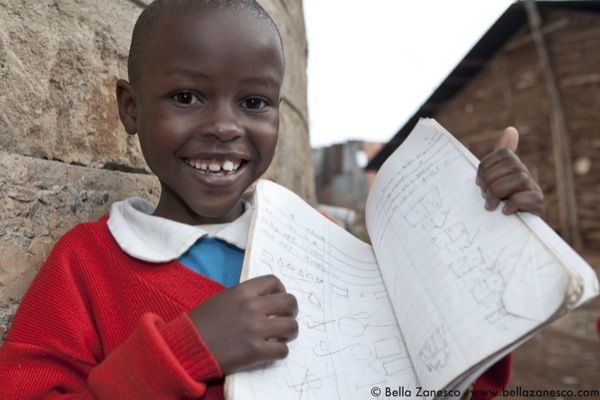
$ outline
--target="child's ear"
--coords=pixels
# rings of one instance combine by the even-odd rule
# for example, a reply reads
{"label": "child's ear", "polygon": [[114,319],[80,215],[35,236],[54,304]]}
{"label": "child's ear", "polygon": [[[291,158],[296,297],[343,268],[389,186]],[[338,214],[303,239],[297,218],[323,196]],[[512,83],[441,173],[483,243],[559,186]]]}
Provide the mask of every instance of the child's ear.
{"label": "child's ear", "polygon": [[118,79],[116,86],[116,95],[120,119],[127,133],[133,135],[137,133],[137,109],[138,105],[134,90],[130,83],[122,79]]}

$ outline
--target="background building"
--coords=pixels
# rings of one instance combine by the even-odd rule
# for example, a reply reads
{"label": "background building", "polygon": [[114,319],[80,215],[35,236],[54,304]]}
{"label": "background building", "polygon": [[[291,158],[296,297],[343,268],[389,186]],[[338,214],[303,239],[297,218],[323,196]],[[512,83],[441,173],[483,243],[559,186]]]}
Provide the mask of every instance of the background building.
{"label": "background building", "polygon": [[[331,146],[313,149],[313,160],[315,168],[315,178],[317,199],[323,212],[334,218],[342,225],[363,240],[369,241],[364,224],[364,210],[369,189],[376,174],[376,171],[368,171],[364,169],[368,162],[382,147],[384,143],[377,143],[358,141],[349,141],[344,143],[336,144]],[[324,205],[334,206],[338,208],[324,207]]]}

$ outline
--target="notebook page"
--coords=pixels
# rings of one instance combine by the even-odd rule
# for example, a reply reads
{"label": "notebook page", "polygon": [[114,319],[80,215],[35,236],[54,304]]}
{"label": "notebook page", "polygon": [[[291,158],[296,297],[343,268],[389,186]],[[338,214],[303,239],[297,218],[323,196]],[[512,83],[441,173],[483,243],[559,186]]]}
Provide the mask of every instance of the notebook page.
{"label": "notebook page", "polygon": [[[572,280],[576,281],[570,292],[571,297],[567,306],[571,309],[579,306],[583,304],[600,293],[600,285],[596,274],[593,268],[578,254],[548,225],[541,218],[529,213],[519,213],[518,216],[521,221],[525,223],[536,236],[545,243],[546,249],[551,252],[569,272]],[[480,161],[455,138],[438,123],[435,120],[431,119],[426,122],[432,124],[435,128],[447,133],[451,142],[453,142],[457,148],[469,161],[473,166],[477,167]]]}
{"label": "notebook page", "polygon": [[518,216],[504,216],[498,208],[494,213],[486,211],[479,187],[475,186],[476,166],[457,147],[458,142],[432,121],[421,120],[407,139],[382,167],[371,190],[367,203],[367,226],[397,318],[402,329],[417,375],[424,386],[433,389],[441,389],[459,375],[499,349],[505,347],[539,325],[561,307],[566,292],[571,290],[572,280],[557,258]]}
{"label": "notebook page", "polygon": [[243,279],[269,274],[279,277],[288,291],[296,296],[299,306],[299,337],[288,345],[290,350],[287,359],[235,374],[227,379],[225,392],[228,399],[360,399],[371,398],[371,387],[402,384],[414,387],[416,379],[394,316],[371,246],[357,239],[319,213],[290,191],[269,181],[259,181],[256,190],[253,233],[244,266]]}

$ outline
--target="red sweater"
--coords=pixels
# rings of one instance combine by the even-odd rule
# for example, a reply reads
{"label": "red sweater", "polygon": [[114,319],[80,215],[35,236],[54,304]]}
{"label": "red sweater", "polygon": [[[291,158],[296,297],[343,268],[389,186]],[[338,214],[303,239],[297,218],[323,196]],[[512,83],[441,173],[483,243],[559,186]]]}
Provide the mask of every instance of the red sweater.
{"label": "red sweater", "polygon": [[[206,299],[223,290],[223,286],[196,273],[176,261],[160,264],[149,263],[131,257],[122,251],[108,230],[105,216],[98,221],[78,225],[59,240],[23,299],[4,344],[0,349],[0,399],[128,399],[223,399],[223,378],[221,370],[186,313]],[[499,389],[507,384],[511,361],[507,358],[497,364],[476,382],[477,389]]]}

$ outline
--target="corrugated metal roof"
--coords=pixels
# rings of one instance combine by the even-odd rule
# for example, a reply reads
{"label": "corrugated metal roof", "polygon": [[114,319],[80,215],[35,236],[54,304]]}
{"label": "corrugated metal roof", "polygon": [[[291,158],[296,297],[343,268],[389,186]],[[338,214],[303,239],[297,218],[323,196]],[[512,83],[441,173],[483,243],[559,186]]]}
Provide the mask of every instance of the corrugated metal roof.
{"label": "corrugated metal roof", "polygon": [[[512,4],[483,36],[418,110],[368,164],[364,169],[376,171],[404,140],[412,130],[420,117],[433,117],[438,108],[460,91],[487,63],[498,50],[508,41],[511,36],[528,21],[523,2],[519,1]],[[537,1],[538,7],[542,9],[574,9],[593,12],[600,12],[600,0],[589,0],[587,1]]]}

